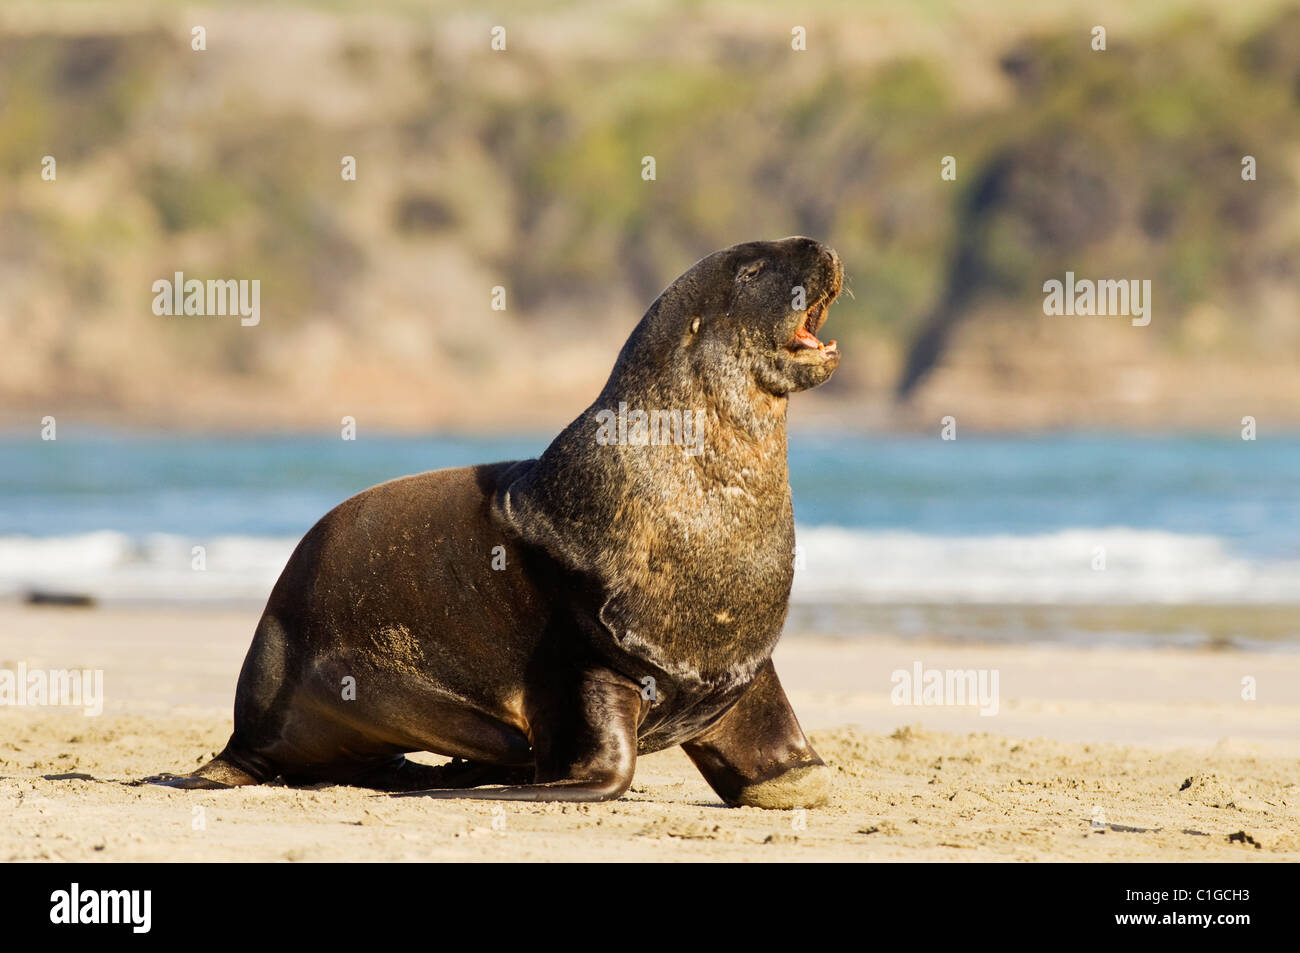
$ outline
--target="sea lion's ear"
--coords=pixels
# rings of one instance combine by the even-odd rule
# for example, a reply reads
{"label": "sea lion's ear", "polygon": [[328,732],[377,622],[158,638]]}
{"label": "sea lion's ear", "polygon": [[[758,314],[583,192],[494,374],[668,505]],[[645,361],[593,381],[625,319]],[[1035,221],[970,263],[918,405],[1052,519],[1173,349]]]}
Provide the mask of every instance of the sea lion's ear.
{"label": "sea lion's ear", "polygon": [[690,333],[694,334],[698,332],[700,327],[701,320],[697,315],[692,321],[690,327]]}

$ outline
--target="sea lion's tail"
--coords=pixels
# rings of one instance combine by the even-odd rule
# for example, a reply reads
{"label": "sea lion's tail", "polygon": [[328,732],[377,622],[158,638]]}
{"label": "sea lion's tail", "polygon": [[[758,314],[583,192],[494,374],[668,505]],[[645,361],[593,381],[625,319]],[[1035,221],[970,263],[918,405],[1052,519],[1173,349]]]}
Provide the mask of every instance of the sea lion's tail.
{"label": "sea lion's tail", "polygon": [[241,760],[233,750],[235,743],[233,737],[224,750],[211,760],[190,774],[176,775],[166,773],[143,779],[143,783],[155,784],[182,789],[217,789],[259,784],[265,781],[236,764]]}

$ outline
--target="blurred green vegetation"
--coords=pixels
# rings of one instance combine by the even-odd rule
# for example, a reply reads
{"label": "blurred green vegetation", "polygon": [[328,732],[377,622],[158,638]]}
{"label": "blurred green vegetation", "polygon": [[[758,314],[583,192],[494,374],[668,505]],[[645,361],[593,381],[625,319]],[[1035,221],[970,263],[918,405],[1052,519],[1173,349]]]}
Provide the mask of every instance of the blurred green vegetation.
{"label": "blurred green vegetation", "polygon": [[[503,275],[522,322],[568,308],[592,322],[630,321],[586,307],[613,284],[643,303],[701,254],[737,241],[803,232],[835,244],[848,265],[852,298],[838,306],[840,340],[866,334],[896,343],[915,384],[942,355],[957,325],[987,304],[1032,318],[1043,280],[1066,272],[1150,279],[1160,289],[1162,318],[1151,330],[1173,348],[1180,318],[1199,301],[1245,301],[1260,283],[1300,283],[1295,172],[1300,133],[1300,9],[1282,9],[1242,35],[1210,15],[1172,10],[1142,32],[1112,37],[1107,52],[1092,51],[1086,30],[1062,27],[982,50],[1006,83],[1004,95],[972,108],[952,64],[912,52],[870,63],[791,53],[787,37],[731,36],[721,57],[680,57],[629,38],[626,49],[562,57],[519,41],[510,51],[511,82],[487,79],[492,61],[450,62],[415,28],[397,41],[349,35],[319,67],[373,108],[315,108],[276,98],[276,63],[254,79],[196,61],[175,23],[121,29],[0,34],[0,216],[75,298],[86,321],[123,300],[103,289],[123,253],[136,251],[161,275],[170,274],[172,250],[183,244],[195,271],[256,276],[292,307],[280,320],[359,321],[352,290],[381,264],[436,240],[458,242],[490,272]],[[145,212],[101,215],[89,226],[23,188],[47,152],[69,166],[116,162],[130,167],[112,204]],[[381,212],[339,191],[338,156],[361,152],[367,176],[381,166],[390,183]],[[185,353],[190,364],[255,374],[255,361],[226,340]],[[1259,181],[1242,182],[1240,162],[1247,153],[1259,159]],[[939,180],[944,155],[957,157],[958,181]],[[641,181],[642,156],[655,157],[657,180]],[[487,215],[509,219],[485,238]],[[939,19],[943,10],[920,7],[917,20]]]}

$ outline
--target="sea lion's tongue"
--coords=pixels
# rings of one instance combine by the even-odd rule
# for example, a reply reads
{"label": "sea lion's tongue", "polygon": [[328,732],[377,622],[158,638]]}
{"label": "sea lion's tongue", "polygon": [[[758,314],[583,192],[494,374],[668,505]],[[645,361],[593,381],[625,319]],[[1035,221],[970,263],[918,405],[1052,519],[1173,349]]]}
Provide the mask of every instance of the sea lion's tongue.
{"label": "sea lion's tongue", "polygon": [[798,330],[795,336],[794,342],[799,345],[806,348],[816,349],[822,347],[821,343],[817,337],[807,329],[806,325],[801,325]]}

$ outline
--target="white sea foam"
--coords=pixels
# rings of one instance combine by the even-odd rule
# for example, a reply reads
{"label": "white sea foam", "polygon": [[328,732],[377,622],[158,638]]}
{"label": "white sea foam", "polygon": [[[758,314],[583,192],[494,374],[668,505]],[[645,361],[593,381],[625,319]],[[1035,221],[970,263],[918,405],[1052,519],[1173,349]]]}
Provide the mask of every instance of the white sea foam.
{"label": "white sea foam", "polygon": [[[1218,537],[1120,528],[1080,528],[1035,535],[942,536],[825,526],[799,528],[797,535],[803,565],[797,569],[792,598],[797,602],[891,603],[1132,604],[1300,604],[1300,561],[1270,560],[1243,555]],[[101,602],[264,602],[298,540],[285,537],[227,536],[201,540],[163,534],[134,537],[118,532],[106,531],[63,537],[0,536],[0,596],[18,596],[30,591],[88,595]],[[192,569],[194,545],[204,545],[205,570]],[[1104,551],[1104,569],[1094,569],[1099,547]]]}
{"label": "white sea foam", "polygon": [[[101,602],[217,602],[264,601],[297,542],[294,538],[224,536],[199,541],[168,534],[152,534],[138,539],[112,530],[72,536],[43,538],[20,536],[0,536],[0,595],[13,596],[33,591],[90,596]],[[195,569],[194,546],[203,546],[203,570]]]}
{"label": "white sea foam", "polygon": [[935,536],[903,532],[817,527],[800,529],[796,537],[804,556],[804,567],[796,570],[793,598],[798,602],[1084,604],[1300,604],[1300,561],[1268,560],[1241,555],[1219,537],[1122,528],[1077,528],[1035,535]]}

